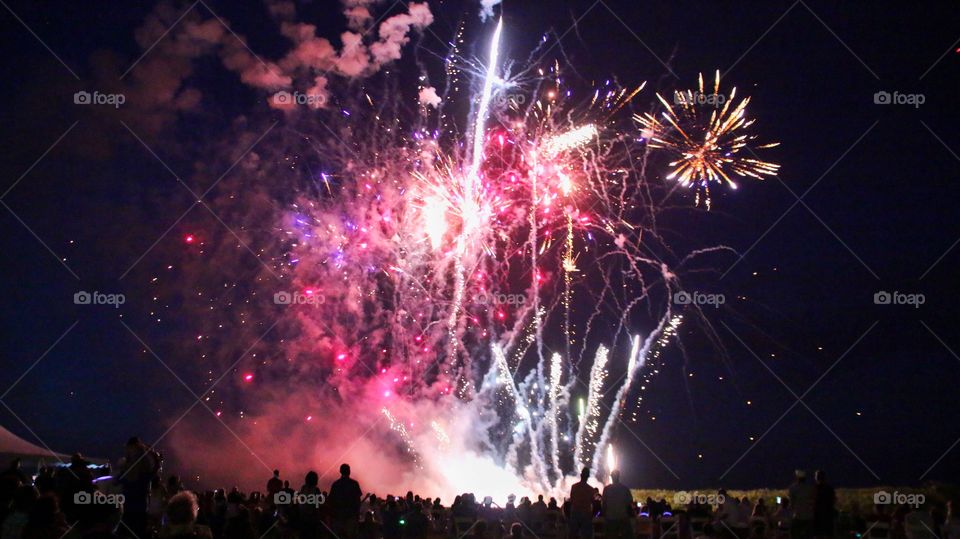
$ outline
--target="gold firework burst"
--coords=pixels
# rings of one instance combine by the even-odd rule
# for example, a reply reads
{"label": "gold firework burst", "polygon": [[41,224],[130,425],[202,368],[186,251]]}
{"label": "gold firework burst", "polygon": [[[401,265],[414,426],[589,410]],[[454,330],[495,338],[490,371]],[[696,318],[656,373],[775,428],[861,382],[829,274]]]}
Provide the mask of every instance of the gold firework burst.
{"label": "gold firework burst", "polygon": [[657,93],[658,98],[665,107],[661,120],[648,113],[633,117],[642,127],[642,132],[650,147],[666,149],[677,157],[669,166],[673,169],[666,179],[675,179],[682,185],[696,189],[696,203],[700,203],[701,195],[708,209],[710,205],[709,187],[711,182],[725,183],[735,190],[737,186],[731,176],[759,178],[777,173],[780,165],[754,158],[753,150],[775,147],[780,143],[753,145],[756,136],[748,132],[755,120],[747,120],[745,112],[751,98],[743,98],[736,104],[736,87],[727,96],[720,93],[720,74],[717,70],[712,94],[705,93],[703,77],[700,73],[698,90],[675,91],[672,104]]}

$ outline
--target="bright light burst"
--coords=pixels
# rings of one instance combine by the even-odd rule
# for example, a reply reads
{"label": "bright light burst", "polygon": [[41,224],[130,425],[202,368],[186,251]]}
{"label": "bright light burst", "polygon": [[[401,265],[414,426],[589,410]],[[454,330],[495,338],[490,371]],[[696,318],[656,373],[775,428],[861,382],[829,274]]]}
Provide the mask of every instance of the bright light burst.
{"label": "bright light burst", "polygon": [[702,195],[706,205],[710,206],[709,186],[711,182],[728,184],[733,189],[738,188],[731,175],[761,179],[765,176],[776,175],[780,165],[754,158],[752,150],[776,147],[779,143],[750,146],[757,136],[747,132],[755,120],[748,120],[745,113],[750,97],[742,99],[736,104],[736,87],[727,95],[720,93],[720,73],[718,69],[715,76],[712,94],[706,94],[702,73],[699,77],[698,89],[675,92],[672,104],[658,93],[657,97],[666,109],[662,114],[665,124],[649,113],[635,115],[634,119],[643,127],[642,135],[649,140],[651,147],[665,149],[677,157],[670,165],[674,169],[667,175],[667,179],[675,179],[682,185],[695,188],[698,205]]}
{"label": "bright light burst", "polygon": [[[708,195],[711,181],[736,187],[730,175],[758,178],[776,173],[778,165],[744,157],[754,137],[747,133],[746,99],[734,104],[735,89],[721,106],[706,110],[693,91],[680,92],[673,106],[659,95],[665,124],[648,114],[634,116],[643,133],[631,122],[629,111],[644,85],[623,86],[613,81],[577,85],[559,63],[510,75],[499,55],[503,21],[495,29],[484,66],[473,66],[474,83],[471,92],[434,91],[441,104],[420,108],[415,117],[403,116],[394,90],[339,96],[340,109],[321,123],[290,115],[283,159],[262,159],[263,166],[315,153],[323,172],[309,171],[321,189],[298,193],[277,227],[283,237],[271,259],[286,288],[310,299],[271,306],[284,321],[283,359],[262,362],[275,378],[316,384],[303,392],[318,400],[317,410],[307,410],[313,428],[337,414],[320,413],[335,406],[357,423],[387,421],[386,433],[370,427],[364,437],[378,436],[444,496],[481,487],[491,493],[559,492],[586,466],[596,478],[616,465],[610,439],[638,390],[633,383],[676,335],[683,316],[669,298],[681,287],[678,267],[712,250],[700,246],[678,257],[656,229],[661,203],[670,191],[645,175],[647,149],[660,148],[675,156],[669,177]],[[465,61],[451,52],[444,73],[458,81]],[[459,100],[470,104],[471,112],[460,120],[443,105]],[[317,379],[331,394],[315,397]],[[276,177],[268,168],[257,172],[262,177]],[[719,96],[719,74],[713,92]]]}

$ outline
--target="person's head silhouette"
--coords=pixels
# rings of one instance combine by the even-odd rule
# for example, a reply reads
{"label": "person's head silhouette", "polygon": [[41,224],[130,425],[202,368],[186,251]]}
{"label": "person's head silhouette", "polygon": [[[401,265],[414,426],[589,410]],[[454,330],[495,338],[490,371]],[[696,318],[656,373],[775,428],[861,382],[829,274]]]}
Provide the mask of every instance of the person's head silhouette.
{"label": "person's head silhouette", "polygon": [[306,474],[305,479],[305,484],[309,486],[314,487],[318,485],[319,479],[317,472],[311,471]]}
{"label": "person's head silhouette", "polygon": [[341,476],[345,477],[349,477],[351,472],[350,467],[348,464],[344,463],[343,465],[342,463],[339,469]]}
{"label": "person's head silhouette", "polygon": [[611,483],[615,484],[619,484],[620,480],[620,471],[618,470],[612,470],[610,474],[611,479]]}
{"label": "person's head silhouette", "polygon": [[587,482],[589,478],[590,474],[590,469],[588,468],[583,468],[580,475],[581,479],[583,482]]}

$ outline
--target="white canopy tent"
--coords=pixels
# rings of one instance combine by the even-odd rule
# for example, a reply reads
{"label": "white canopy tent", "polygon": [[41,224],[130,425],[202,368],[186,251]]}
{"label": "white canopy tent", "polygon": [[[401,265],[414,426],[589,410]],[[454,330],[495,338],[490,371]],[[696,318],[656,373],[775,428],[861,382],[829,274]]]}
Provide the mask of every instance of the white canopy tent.
{"label": "white canopy tent", "polygon": [[[0,469],[4,468],[12,461],[17,458],[22,459],[25,468],[34,470],[45,465],[70,464],[71,455],[56,452],[34,444],[23,439],[0,425]],[[83,457],[89,462],[101,465],[107,463],[107,459],[94,459]]]}

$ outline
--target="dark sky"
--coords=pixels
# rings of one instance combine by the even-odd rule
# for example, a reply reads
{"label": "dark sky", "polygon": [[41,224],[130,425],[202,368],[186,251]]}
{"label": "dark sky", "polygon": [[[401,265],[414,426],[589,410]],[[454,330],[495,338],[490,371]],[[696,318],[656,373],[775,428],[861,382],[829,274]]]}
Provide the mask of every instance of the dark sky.
{"label": "dark sky", "polygon": [[[641,2],[629,1],[523,2],[505,1],[505,55],[521,59],[550,28],[562,37],[562,49],[585,78],[648,81],[656,90],[690,87],[698,74],[719,70],[752,100],[750,110],[762,139],[782,142],[767,155],[782,165],[780,177],[744,182],[735,194],[716,192],[712,214],[683,223],[683,232],[737,249],[705,282],[731,299],[710,318],[727,352],[706,346],[694,327],[680,333],[691,343],[688,362],[673,350],[647,393],[641,419],[619,432],[628,483],[645,487],[780,486],[795,467],[825,468],[840,485],[919,484],[926,480],[955,480],[960,472],[960,426],[956,396],[960,383],[956,270],[960,267],[958,81],[960,13],[948,3],[826,2]],[[188,206],[172,195],[180,188],[123,128],[90,120],[67,101],[84,80],[94,77],[92,56],[109,50],[128,64],[141,53],[132,37],[154,4],[119,2],[8,2],[1,9],[4,93],[2,104],[2,225],[0,422],[18,435],[60,450],[115,458],[130,433],[154,441],[194,398],[119,323],[117,314],[145,309],[78,309],[70,299],[77,290],[117,290],[135,296],[144,294],[143,275],[117,279]],[[213,62],[197,70],[198,83],[213,88],[219,100],[185,128],[195,136],[218,133],[256,97],[238,88],[236,77]],[[209,1],[209,7],[269,58],[285,51],[259,3]],[[448,37],[465,12],[473,37],[482,31],[473,3],[431,2],[437,35]],[[335,3],[300,3],[302,16],[331,38],[344,29]],[[882,291],[924,295],[924,305],[875,305],[874,295]],[[879,91],[923,95],[923,105],[874,103]]]}

